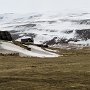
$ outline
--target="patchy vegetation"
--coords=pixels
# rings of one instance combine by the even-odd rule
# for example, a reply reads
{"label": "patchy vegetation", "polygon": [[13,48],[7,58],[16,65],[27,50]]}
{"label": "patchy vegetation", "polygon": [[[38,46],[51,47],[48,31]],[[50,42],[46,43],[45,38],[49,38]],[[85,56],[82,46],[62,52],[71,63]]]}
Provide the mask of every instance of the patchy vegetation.
{"label": "patchy vegetation", "polygon": [[0,90],[90,90],[90,50],[89,48],[85,48],[82,50],[60,50],[60,52],[57,52],[63,54],[63,57],[51,58],[27,58],[22,58],[18,56],[0,56]]}

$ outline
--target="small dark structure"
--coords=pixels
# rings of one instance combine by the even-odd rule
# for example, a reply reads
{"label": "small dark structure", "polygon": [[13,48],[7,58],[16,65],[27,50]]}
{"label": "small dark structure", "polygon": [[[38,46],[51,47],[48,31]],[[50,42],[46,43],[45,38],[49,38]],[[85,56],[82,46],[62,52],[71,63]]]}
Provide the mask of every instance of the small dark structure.
{"label": "small dark structure", "polygon": [[24,38],[26,39],[21,39],[21,43],[25,44],[26,43],[33,43],[34,42],[33,38]]}
{"label": "small dark structure", "polygon": [[12,41],[12,39],[11,34],[7,31],[0,31],[0,40]]}

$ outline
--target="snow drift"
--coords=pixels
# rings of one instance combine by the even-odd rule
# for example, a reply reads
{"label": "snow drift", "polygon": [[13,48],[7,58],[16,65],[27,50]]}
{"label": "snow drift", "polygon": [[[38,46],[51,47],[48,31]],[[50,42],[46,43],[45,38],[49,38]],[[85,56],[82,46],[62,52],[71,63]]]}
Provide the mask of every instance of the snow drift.
{"label": "snow drift", "polygon": [[23,56],[26,57],[43,57],[41,58],[48,57],[57,57],[60,56],[54,53],[49,52],[44,50],[39,47],[31,45],[27,46],[31,48],[31,51],[29,51],[25,49],[13,44],[14,43],[6,42],[1,42],[0,45],[0,49],[2,49],[11,51],[15,52],[14,51],[19,53],[19,55],[23,57]]}

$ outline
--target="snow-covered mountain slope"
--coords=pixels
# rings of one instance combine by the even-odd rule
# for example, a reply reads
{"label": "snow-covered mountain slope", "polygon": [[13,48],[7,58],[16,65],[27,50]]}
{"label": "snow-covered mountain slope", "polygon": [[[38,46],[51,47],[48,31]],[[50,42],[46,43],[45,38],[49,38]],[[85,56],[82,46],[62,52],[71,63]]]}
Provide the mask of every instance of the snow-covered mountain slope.
{"label": "snow-covered mountain slope", "polygon": [[[20,15],[11,13],[7,13],[5,14],[0,14],[0,30],[1,30],[5,31],[3,30],[9,31],[12,35],[12,37],[16,40],[23,37],[28,36],[28,37],[32,37],[34,38],[34,42],[35,44],[39,43],[38,44],[42,43],[51,45],[54,44],[64,43],[68,43],[72,41],[73,43],[76,42],[78,42],[74,44],[90,44],[88,41],[90,38],[90,13],[82,13],[76,14],[78,13],[68,14],[64,14],[58,13],[60,14],[53,13],[49,14],[49,13],[42,14],[32,13],[33,14]],[[83,42],[85,43],[82,43]]]}

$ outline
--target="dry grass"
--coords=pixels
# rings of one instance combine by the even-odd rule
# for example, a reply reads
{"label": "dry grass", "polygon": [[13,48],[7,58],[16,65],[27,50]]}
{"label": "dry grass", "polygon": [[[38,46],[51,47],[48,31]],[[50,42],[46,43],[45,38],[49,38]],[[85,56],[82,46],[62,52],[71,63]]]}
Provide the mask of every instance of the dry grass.
{"label": "dry grass", "polygon": [[90,50],[88,49],[79,50],[78,51],[72,50],[68,51],[64,50],[60,50],[63,55],[64,55],[63,57],[53,58],[43,58],[45,59],[37,58],[23,58],[16,56],[0,56],[0,90],[90,90]]}

